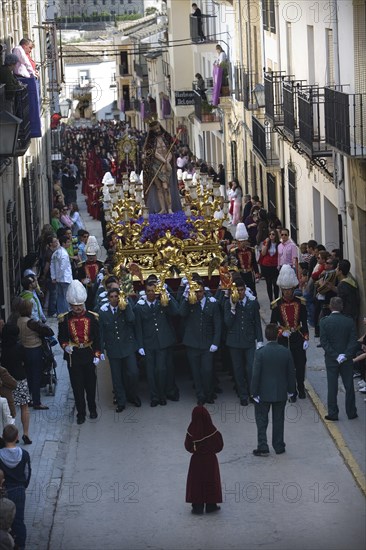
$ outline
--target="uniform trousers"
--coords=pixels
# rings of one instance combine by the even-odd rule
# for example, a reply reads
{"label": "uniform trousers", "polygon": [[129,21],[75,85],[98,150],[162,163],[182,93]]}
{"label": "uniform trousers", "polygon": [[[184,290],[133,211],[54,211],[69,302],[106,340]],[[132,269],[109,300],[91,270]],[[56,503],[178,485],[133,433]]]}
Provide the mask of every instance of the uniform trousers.
{"label": "uniform trousers", "polygon": [[146,366],[147,378],[151,401],[155,400],[159,401],[166,400],[167,375],[168,363],[168,352],[169,348],[162,349],[153,350],[149,349],[145,349],[146,359]]}
{"label": "uniform trousers", "polygon": [[196,394],[198,401],[203,401],[211,400],[213,395],[213,353],[207,350],[189,347],[187,347],[187,355],[191,370],[195,386]]}
{"label": "uniform trousers", "polygon": [[250,391],[250,389],[255,351],[255,344],[251,348],[239,348],[229,347],[237,390],[239,399],[248,399]]}
{"label": "uniform trousers", "polygon": [[353,377],[353,367],[351,363],[347,361],[339,365],[330,365],[326,363],[327,381],[328,386],[327,403],[329,417],[338,418],[339,409],[337,404],[338,384],[338,378],[340,375],[345,389],[345,407],[348,418],[354,417],[357,412],[355,401],[355,395]]}
{"label": "uniform trousers", "polygon": [[[278,339],[278,343],[279,343],[290,350],[293,358],[296,373],[297,393],[305,391],[304,381],[305,379],[306,355],[306,351],[302,349],[304,340],[303,340],[302,336],[295,332],[295,336],[291,335],[290,338],[290,345],[288,345],[288,339],[283,337]],[[293,341],[294,337],[297,340]]]}
{"label": "uniform trousers", "polygon": [[134,353],[122,358],[109,358],[113,388],[118,406],[125,406],[126,402],[126,392],[130,400],[137,398],[138,372],[135,353]]}
{"label": "uniform trousers", "polygon": [[95,366],[93,363],[94,354],[91,348],[81,349],[73,348],[73,352],[67,360],[69,374],[74,396],[77,413],[78,417],[86,417],[86,412],[85,393],[87,401],[89,412],[92,413],[96,412],[96,403],[95,399],[96,395],[96,371]]}
{"label": "uniform trousers", "polygon": [[272,446],[276,452],[280,452],[285,449],[284,436],[284,422],[286,401],[282,401],[280,402],[265,402],[255,403],[255,418],[257,427],[258,449],[265,452],[269,451],[267,440],[267,435],[266,433],[268,425],[270,408],[272,407]]}

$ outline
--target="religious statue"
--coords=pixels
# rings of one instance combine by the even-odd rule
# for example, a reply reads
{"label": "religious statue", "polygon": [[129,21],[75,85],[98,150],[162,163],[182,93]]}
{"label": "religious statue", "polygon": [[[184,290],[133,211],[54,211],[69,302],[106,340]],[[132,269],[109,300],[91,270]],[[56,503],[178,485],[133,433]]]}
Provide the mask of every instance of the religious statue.
{"label": "religious statue", "polygon": [[149,124],[149,131],[144,145],[143,156],[143,171],[144,199],[150,213],[171,213],[175,211],[181,210],[176,174],[175,162],[173,153],[174,141],[168,132],[162,128],[158,121],[154,121]]}

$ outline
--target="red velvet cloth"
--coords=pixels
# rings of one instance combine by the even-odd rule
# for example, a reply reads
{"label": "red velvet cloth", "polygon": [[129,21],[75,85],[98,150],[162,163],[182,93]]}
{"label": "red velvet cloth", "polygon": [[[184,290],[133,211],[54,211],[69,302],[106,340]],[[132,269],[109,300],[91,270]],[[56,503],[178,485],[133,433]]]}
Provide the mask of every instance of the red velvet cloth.
{"label": "red velvet cloth", "polygon": [[220,473],[219,466],[216,454],[222,450],[223,446],[223,441],[221,433],[216,429],[212,422],[209,412],[202,406],[196,406],[192,413],[192,421],[188,429],[185,441],[185,449],[192,454],[187,478],[186,493],[186,502],[196,504],[206,503],[211,504],[222,502],[222,495]]}

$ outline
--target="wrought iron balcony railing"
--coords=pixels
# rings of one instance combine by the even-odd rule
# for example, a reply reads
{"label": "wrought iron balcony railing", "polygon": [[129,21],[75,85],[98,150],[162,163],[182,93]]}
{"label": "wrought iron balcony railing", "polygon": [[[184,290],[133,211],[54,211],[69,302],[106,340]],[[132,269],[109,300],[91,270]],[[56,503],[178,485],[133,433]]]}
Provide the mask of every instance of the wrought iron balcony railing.
{"label": "wrought iron balcony railing", "polygon": [[332,152],[327,145],[325,140],[324,117],[324,90],[315,86],[312,86],[298,91],[298,110],[299,132],[299,141],[303,149],[311,158],[318,157],[331,156]]}
{"label": "wrought iron balcony railing", "polygon": [[283,102],[283,132],[290,141],[294,142],[298,140],[298,130],[299,126],[298,121],[298,93],[304,81],[292,81],[284,81],[282,86]]}
{"label": "wrought iron balcony railing", "polygon": [[30,109],[29,101],[28,92],[27,88],[15,91],[13,114],[21,119],[22,121],[19,128],[17,144],[15,156],[23,156],[29,148],[31,140],[31,132]]}
{"label": "wrought iron balcony railing", "polygon": [[366,157],[366,94],[347,94],[334,88],[325,87],[325,134],[326,144],[349,156],[362,158]]}
{"label": "wrought iron balcony railing", "polygon": [[194,113],[196,117],[200,122],[205,123],[216,122],[214,123],[220,122],[220,117],[215,110],[212,105],[202,99],[201,95],[195,90],[195,106]]}
{"label": "wrought iron balcony railing", "polygon": [[140,111],[141,104],[139,100],[135,99],[124,99],[122,100],[121,101],[121,111],[125,113],[129,111]]}
{"label": "wrought iron balcony railing", "polygon": [[246,109],[249,109],[249,105],[254,103],[251,99],[251,91],[254,87],[253,80],[253,76],[245,67],[238,65],[234,67],[234,90],[235,98],[239,101],[243,101]]}
{"label": "wrought iron balcony railing", "polygon": [[270,167],[279,166],[279,156],[275,153],[272,142],[272,138],[273,132],[270,127],[268,123],[262,124],[261,121],[254,116],[252,116],[252,129],[253,149],[264,165]]}

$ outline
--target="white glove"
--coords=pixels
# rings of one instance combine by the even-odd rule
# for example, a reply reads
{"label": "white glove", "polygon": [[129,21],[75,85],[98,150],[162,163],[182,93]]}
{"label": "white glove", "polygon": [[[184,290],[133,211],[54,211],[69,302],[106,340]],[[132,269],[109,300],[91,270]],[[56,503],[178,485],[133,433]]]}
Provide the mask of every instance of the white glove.
{"label": "white glove", "polygon": [[292,402],[291,399],[292,398],[294,394],[292,393],[287,393],[288,401],[290,403]]}
{"label": "white glove", "polygon": [[145,353],[144,348],[140,348],[138,351],[138,352],[141,356],[145,356]]}
{"label": "white glove", "polygon": [[346,356],[343,354],[339,354],[339,356],[337,358],[337,362],[340,364],[344,362],[345,360],[346,362]]}
{"label": "white glove", "polygon": [[252,292],[248,287],[246,287],[245,294],[246,297],[251,301],[257,300],[256,299],[256,298]]}
{"label": "white glove", "polygon": [[260,397],[258,396],[254,397],[253,396],[253,400],[257,403],[261,402],[260,401]]}
{"label": "white glove", "polygon": [[214,345],[211,345],[209,351],[212,352],[212,353],[217,351],[218,350],[218,346]]}
{"label": "white glove", "polygon": [[183,297],[186,299],[188,299],[189,292],[190,288],[188,283],[187,282],[185,289],[183,293]]}
{"label": "white glove", "polygon": [[181,284],[185,286],[188,282],[188,279],[185,277],[184,276],[181,280]]}
{"label": "white glove", "polygon": [[282,332],[282,336],[283,336],[287,338],[291,337],[290,336],[290,332],[288,331],[284,331]]}
{"label": "white glove", "polygon": [[264,345],[264,343],[262,342],[257,342],[256,348],[257,350],[263,347]]}
{"label": "white glove", "polygon": [[105,361],[105,356],[103,352],[100,356],[100,360],[103,361]]}
{"label": "white glove", "polygon": [[225,297],[229,297],[229,290],[227,289],[224,290],[224,295]]}
{"label": "white glove", "polygon": [[303,350],[307,350],[309,346],[309,343],[306,339],[303,343]]}
{"label": "white glove", "polygon": [[83,283],[85,284],[89,284],[91,280],[89,278],[85,278],[84,280],[83,278]]}
{"label": "white glove", "polygon": [[67,345],[64,349],[64,351],[70,355],[73,353],[73,348],[71,346]]}
{"label": "white glove", "polygon": [[94,357],[93,362],[94,365],[97,366],[99,364],[100,360],[98,357]]}

